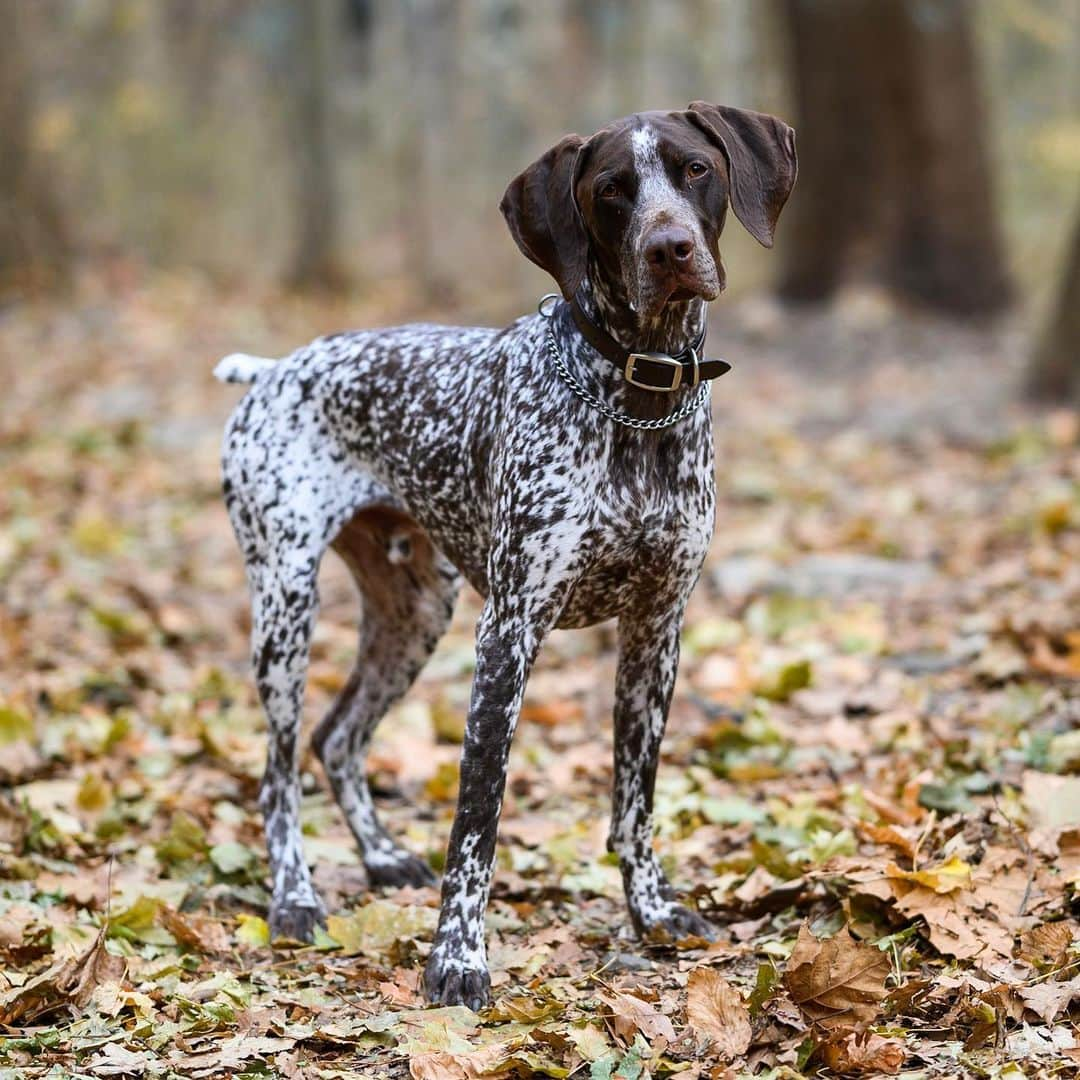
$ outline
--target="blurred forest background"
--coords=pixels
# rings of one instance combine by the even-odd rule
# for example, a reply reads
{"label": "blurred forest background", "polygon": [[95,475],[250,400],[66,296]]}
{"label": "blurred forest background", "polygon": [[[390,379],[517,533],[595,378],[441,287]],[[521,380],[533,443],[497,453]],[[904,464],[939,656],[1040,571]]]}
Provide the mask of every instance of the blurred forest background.
{"label": "blurred forest background", "polygon": [[[680,107],[699,97],[777,113],[798,127],[803,172],[780,236],[780,259],[768,262],[736,228],[728,231],[735,292],[775,284],[790,298],[821,301],[846,284],[867,279],[956,315],[994,313],[1018,296],[1049,320],[1069,256],[1070,224],[1080,205],[1080,8],[1073,0],[561,0],[311,0],[37,0],[1,0],[6,32],[0,43],[0,280],[8,292],[57,284],[82,267],[105,272],[117,287],[151,269],[188,270],[228,281],[350,290],[367,298],[397,295],[413,307],[505,320],[546,285],[509,243],[495,206],[508,179],[568,129],[586,133],[617,115],[649,107]],[[1059,372],[1045,378],[1058,393],[1071,377]]]}
{"label": "blurred forest background", "polygon": [[[938,1076],[1080,1075],[1080,1],[1055,0],[0,0],[0,975],[0,1080],[63,1076],[387,1077],[668,1075],[669,1062],[736,1061],[741,1072]],[[501,1012],[420,1011],[419,979],[437,913],[434,888],[374,897],[316,760],[302,757],[304,843],[332,918],[317,950],[270,950],[258,785],[267,739],[249,668],[250,611],[243,569],[221,498],[221,427],[243,390],[213,381],[212,364],[236,349],[280,357],[321,333],[425,317],[500,325],[532,308],[552,283],[518,253],[496,208],[507,181],[567,131],[586,132],[633,109],[681,107],[698,98],[776,112],[797,128],[801,176],[768,253],[731,220],[722,243],[731,291],[711,308],[710,348],[735,365],[713,390],[718,528],[688,612],[655,810],[665,867],[719,927],[713,950],[643,945],[629,937],[618,869],[603,854],[609,804],[615,640],[611,625],[552,635],[532,675],[513,751],[492,909],[491,957]],[[440,650],[374,740],[370,776],[388,829],[439,867],[453,815],[480,597],[466,589]],[[304,713],[309,728],[332,705],[356,657],[357,601],[349,571],[327,559]],[[842,950],[862,975],[850,1012],[877,1026],[867,1042],[821,1023],[806,950]]]}

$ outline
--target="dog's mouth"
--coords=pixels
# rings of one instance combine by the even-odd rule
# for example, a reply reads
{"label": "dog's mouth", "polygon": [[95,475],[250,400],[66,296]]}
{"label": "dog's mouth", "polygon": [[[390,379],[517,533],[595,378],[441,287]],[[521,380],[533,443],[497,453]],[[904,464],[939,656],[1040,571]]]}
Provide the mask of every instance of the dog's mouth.
{"label": "dog's mouth", "polygon": [[669,304],[688,301],[700,296],[704,295],[702,291],[693,289],[686,286],[680,285],[673,290],[666,299],[665,303]]}
{"label": "dog's mouth", "polygon": [[716,299],[720,291],[718,283],[695,277],[684,277],[680,276],[672,279],[665,290],[661,288],[656,297],[658,309],[675,303],[684,303],[698,298],[710,301]]}

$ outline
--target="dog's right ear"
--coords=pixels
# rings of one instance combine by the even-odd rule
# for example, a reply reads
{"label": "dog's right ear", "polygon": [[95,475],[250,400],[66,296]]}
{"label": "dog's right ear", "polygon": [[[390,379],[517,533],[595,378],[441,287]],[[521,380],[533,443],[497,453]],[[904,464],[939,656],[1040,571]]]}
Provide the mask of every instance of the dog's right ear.
{"label": "dog's right ear", "polygon": [[500,209],[518,246],[524,255],[555,278],[564,297],[570,300],[585,275],[588,243],[585,228],[574,194],[584,140],[575,134],[565,137],[510,183],[500,204]]}

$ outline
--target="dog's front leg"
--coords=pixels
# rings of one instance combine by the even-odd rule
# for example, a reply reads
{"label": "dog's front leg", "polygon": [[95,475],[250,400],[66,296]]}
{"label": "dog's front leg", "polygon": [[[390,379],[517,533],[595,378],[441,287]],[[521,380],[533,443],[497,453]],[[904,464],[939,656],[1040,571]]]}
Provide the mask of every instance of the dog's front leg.
{"label": "dog's front leg", "polygon": [[491,993],[484,936],[485,915],[494,863],[497,832],[505,786],[509,752],[528,675],[548,619],[523,616],[519,605],[508,606],[488,600],[478,625],[475,675],[461,758],[459,798],[449,842],[443,881],[441,912],[433,949],[425,969],[425,989],[430,1002],[448,1004],[463,1004],[477,1010],[485,1006]]}
{"label": "dog's front leg", "polygon": [[712,938],[711,926],[693,911],[677,902],[653,848],[653,797],[660,746],[677,672],[683,605],[677,605],[672,609],[641,616],[627,615],[620,619],[615,711],[613,817],[607,848],[618,855],[629,911],[638,934],[662,927],[678,939],[691,934]]}

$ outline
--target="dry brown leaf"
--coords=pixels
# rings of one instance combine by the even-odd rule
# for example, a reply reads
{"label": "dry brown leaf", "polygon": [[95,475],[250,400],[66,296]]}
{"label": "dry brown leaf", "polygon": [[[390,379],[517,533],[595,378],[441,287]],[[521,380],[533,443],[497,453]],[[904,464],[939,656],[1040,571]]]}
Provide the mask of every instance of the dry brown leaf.
{"label": "dry brown leaf", "polygon": [[869,789],[863,789],[862,794],[863,800],[884,819],[891,824],[902,826],[911,826],[919,819],[919,814],[912,813]]}
{"label": "dry brown leaf", "polygon": [[224,926],[217,920],[204,916],[183,915],[163,905],[158,912],[158,919],[161,924],[182,946],[204,954],[212,955],[229,951],[232,945],[231,936]]}
{"label": "dry brown leaf", "polygon": [[675,1041],[676,1035],[670,1019],[636,996],[612,990],[601,992],[598,997],[611,1011],[610,1021],[614,1033],[628,1043],[632,1043],[635,1035],[639,1031],[650,1043],[657,1039],[664,1039],[669,1044]]}
{"label": "dry brown leaf", "polygon": [[1028,770],[1023,774],[1023,799],[1028,809],[1031,822],[1037,828],[1063,828],[1080,825],[1080,776],[1061,776]]}
{"label": "dry brown leaf", "polygon": [[38,976],[0,996],[0,1023],[11,1025],[17,1020],[31,1020],[64,1005],[83,1006],[90,999],[96,986],[102,983],[122,979],[126,966],[124,959],[108,953],[105,947],[106,927],[103,926],[87,949],[78,956],[60,961]]}
{"label": "dry brown leaf", "polygon": [[1059,966],[1064,960],[1065,954],[1072,942],[1077,927],[1071,922],[1056,922],[1037,925],[1021,934],[1019,956],[1030,963],[1040,965]]}
{"label": "dry brown leaf", "polygon": [[521,722],[530,723],[551,727],[579,719],[582,713],[582,708],[580,702],[573,700],[550,700],[552,701],[526,703],[521,710]]}
{"label": "dry brown leaf", "polygon": [[887,956],[875,947],[856,940],[846,928],[831,938],[822,940],[815,938],[804,923],[784,974],[784,982],[793,1000],[810,1021],[824,1028],[850,1027],[859,1022],[870,1022],[877,1016],[881,1002],[886,995],[885,982],[890,970]]}
{"label": "dry brown leaf", "polygon": [[294,1047],[296,1040],[291,1038],[245,1034],[233,1036],[216,1043],[211,1050],[194,1054],[174,1051],[167,1060],[174,1069],[183,1070],[183,1075],[193,1077],[204,1077],[217,1076],[221,1073],[235,1070],[254,1058],[262,1058]]}
{"label": "dry brown leaf", "polygon": [[5,798],[0,798],[0,843],[7,844],[14,852],[21,852],[26,837],[31,827],[31,822],[29,816],[16,806]]}
{"label": "dry brown leaf", "polygon": [[385,1001],[392,1006],[408,1008],[422,1007],[424,1001],[420,987],[420,981],[421,971],[414,969],[396,968],[391,979],[378,983],[378,990]]}
{"label": "dry brown leaf", "polygon": [[107,1043],[87,1064],[95,1076],[143,1076],[157,1064],[156,1059],[144,1050],[133,1051],[116,1043]]}
{"label": "dry brown leaf", "polygon": [[820,1048],[821,1058],[831,1071],[843,1074],[882,1075],[891,1075],[900,1071],[905,1058],[905,1051],[902,1042],[871,1033],[861,1038],[854,1032],[846,1032],[831,1039]]}
{"label": "dry brown leaf", "polygon": [[1019,989],[1017,993],[1026,1006],[1046,1023],[1051,1024],[1060,1014],[1071,1006],[1072,1002],[1080,997],[1080,975],[1065,982],[1055,982],[1047,981]]}
{"label": "dry brown leaf", "polygon": [[1030,644],[1030,659],[1032,667],[1036,670],[1071,679],[1080,678],[1080,642],[1075,631],[1065,634],[1064,644],[1067,651],[1059,653],[1045,636],[1036,637]]}
{"label": "dry brown leaf", "polygon": [[912,875],[892,875],[887,880],[898,910],[911,918],[920,917],[925,921],[925,934],[941,954],[965,960],[981,957],[1011,959],[1015,935],[1025,924],[1026,919],[1019,914],[1024,903],[1029,881],[1023,854],[1017,850],[997,846],[989,848],[980,864],[972,869],[970,887],[945,892],[949,882],[942,882],[942,890],[936,891],[927,885],[910,880]]}
{"label": "dry brown leaf", "polygon": [[860,836],[874,843],[892,847],[910,859],[914,859],[917,848],[917,837],[901,831],[902,827],[890,825],[879,826],[864,822],[856,822],[856,830]]}
{"label": "dry brown leaf", "polygon": [[510,1067],[500,1067],[509,1056],[508,1044],[495,1044],[465,1053],[454,1053],[447,1051],[435,1051],[412,1055],[409,1064],[410,1076],[415,1080],[496,1080],[509,1074]]}
{"label": "dry brown leaf", "polygon": [[698,967],[690,972],[687,984],[687,1021],[700,1041],[708,1040],[714,1053],[727,1059],[737,1058],[745,1053],[750,1043],[752,1033],[748,1011],[738,991],[713,968]]}

